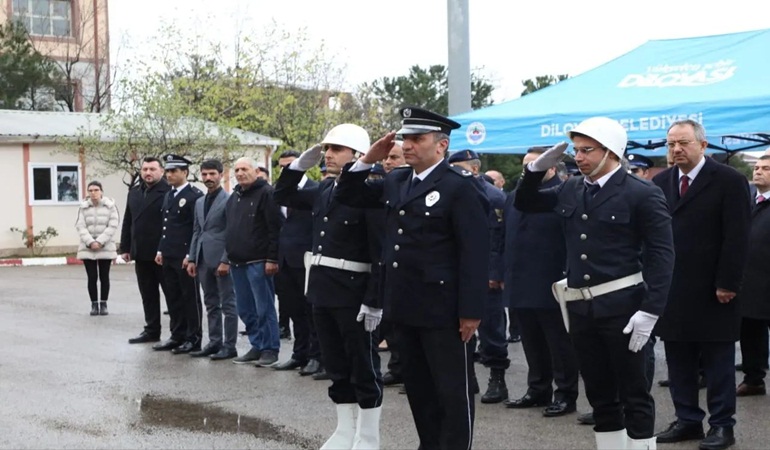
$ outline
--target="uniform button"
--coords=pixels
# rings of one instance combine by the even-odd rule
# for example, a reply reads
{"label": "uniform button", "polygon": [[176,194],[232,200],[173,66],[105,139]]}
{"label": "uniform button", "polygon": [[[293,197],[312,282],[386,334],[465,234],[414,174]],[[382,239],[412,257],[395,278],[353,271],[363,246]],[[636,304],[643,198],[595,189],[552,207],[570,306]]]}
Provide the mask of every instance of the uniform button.
{"label": "uniform button", "polygon": [[588,215],[587,214],[583,214],[581,217],[581,219],[585,221],[586,220],[588,219]]}
{"label": "uniform button", "polygon": [[322,251],[322,247],[320,244],[317,248],[318,251]]}
{"label": "uniform button", "polygon": [[320,234],[321,237],[324,237],[325,236],[325,232],[323,231],[321,231]]}
{"label": "uniform button", "polygon": [[344,222],[345,225],[348,225],[348,221],[346,219]]}
{"label": "uniform button", "polygon": [[324,222],[328,222],[328,217],[324,217],[323,220]]}
{"label": "uniform button", "polygon": [[401,235],[403,234],[403,229],[398,229],[397,232],[400,236]]}
{"label": "uniform button", "polygon": [[580,259],[584,261],[588,259],[587,255],[585,254],[581,254]]}
{"label": "uniform button", "polygon": [[591,279],[590,275],[586,274],[583,277],[583,278],[585,281],[589,281]]}
{"label": "uniform button", "polygon": [[615,216],[611,216],[611,220],[615,220]]}
{"label": "uniform button", "polygon": [[164,235],[161,237],[166,238],[166,236]]}
{"label": "uniform button", "polygon": [[444,281],[442,280],[438,283],[441,285],[445,284],[444,283]]}
{"label": "uniform button", "polygon": [[166,230],[166,226],[163,226],[163,230]]}
{"label": "uniform button", "polygon": [[389,204],[389,200],[388,200],[384,203]]}
{"label": "uniform button", "polygon": [[430,213],[429,212],[425,212],[426,217],[427,216],[430,216]]}
{"label": "uniform button", "polygon": [[399,213],[400,216],[404,216],[405,215],[405,211],[404,210],[400,210]]}
{"label": "uniform button", "polygon": [[167,221],[169,219],[165,218],[164,217],[164,221]]}
{"label": "uniform button", "polygon": [[587,239],[587,235],[585,234],[581,234],[580,237],[581,240],[585,240]]}
{"label": "uniform button", "polygon": [[398,268],[398,264],[397,262],[393,262],[392,267],[394,268]]}
{"label": "uniform button", "polygon": [[395,245],[394,248],[395,251],[397,251],[401,248],[400,247],[399,245]]}

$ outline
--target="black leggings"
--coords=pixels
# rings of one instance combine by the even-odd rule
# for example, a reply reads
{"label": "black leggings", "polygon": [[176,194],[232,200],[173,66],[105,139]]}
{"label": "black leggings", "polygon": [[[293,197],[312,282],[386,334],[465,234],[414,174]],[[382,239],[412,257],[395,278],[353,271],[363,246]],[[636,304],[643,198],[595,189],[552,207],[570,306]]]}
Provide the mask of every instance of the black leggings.
{"label": "black leggings", "polygon": [[101,280],[101,301],[107,301],[110,287],[109,273],[112,260],[108,259],[104,259],[92,260],[88,259],[83,261],[84,266],[87,274],[87,279],[88,290],[91,302],[95,302],[98,300],[97,295],[97,280]]}

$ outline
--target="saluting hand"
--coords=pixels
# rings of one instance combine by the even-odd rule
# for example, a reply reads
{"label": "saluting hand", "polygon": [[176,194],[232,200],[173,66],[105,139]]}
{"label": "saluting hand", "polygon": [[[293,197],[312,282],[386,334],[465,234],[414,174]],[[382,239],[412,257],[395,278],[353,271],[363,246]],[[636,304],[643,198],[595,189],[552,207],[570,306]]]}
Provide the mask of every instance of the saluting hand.
{"label": "saluting hand", "polygon": [[536,160],[529,163],[527,167],[533,172],[543,172],[553,167],[562,160],[564,153],[569,145],[565,142],[560,142],[547,150],[539,156]]}
{"label": "saluting hand", "polygon": [[373,164],[386,158],[394,145],[396,134],[395,132],[390,132],[372,144],[370,148],[365,155],[360,158],[361,162],[369,164]]}
{"label": "saluting hand", "polygon": [[468,319],[460,318],[460,327],[459,329],[461,336],[462,341],[466,343],[470,340],[475,333],[481,321],[480,319]]}

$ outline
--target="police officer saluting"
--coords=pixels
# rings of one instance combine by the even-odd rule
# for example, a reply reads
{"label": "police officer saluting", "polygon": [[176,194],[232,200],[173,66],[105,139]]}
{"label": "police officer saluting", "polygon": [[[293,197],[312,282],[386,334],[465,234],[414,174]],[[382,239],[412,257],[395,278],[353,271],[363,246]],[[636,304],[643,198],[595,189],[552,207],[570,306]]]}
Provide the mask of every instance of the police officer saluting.
{"label": "police officer saluting", "polygon": [[201,325],[202,306],[198,293],[198,285],[196,280],[188,274],[186,268],[193,232],[195,202],[203,193],[197,188],[189,184],[187,179],[191,162],[183,157],[171,154],[164,157],[167,181],[173,187],[166,195],[163,205],[163,229],[155,262],[162,266],[166,286],[165,290],[170,319],[171,337],[166,341],[152,346],[156,350],[170,350],[175,354],[187,353],[201,350],[201,340],[202,336]]}
{"label": "police officer saluting", "polygon": [[[420,108],[408,107],[401,110],[402,128],[396,133],[390,133],[376,142],[358,162],[341,174],[336,194],[340,201],[359,206],[384,207],[386,215],[382,265],[384,283],[383,296],[385,315],[395,326],[404,359],[403,379],[422,449],[469,449],[472,445],[474,416],[474,393],[471,385],[472,351],[468,343],[478,327],[483,314],[488,287],[488,270],[489,246],[486,201],[469,172],[449,165],[444,159],[449,143],[449,133],[461,125],[445,117]],[[403,138],[404,157],[409,167],[395,169],[382,180],[366,181],[370,167],[387,156],[397,135]]]}
{"label": "police officer saluting", "polygon": [[562,306],[573,342],[586,389],[586,395],[594,411],[596,444],[598,449],[655,449],[654,426],[654,401],[648,391],[645,369],[646,353],[642,349],[648,340],[658,317],[664,310],[672,275],[674,259],[671,220],[663,193],[659,188],[621,170],[620,162],[627,143],[627,132],[618,122],[604,117],[594,117],[584,121],[568,133],[573,143],[576,163],[583,176],[572,177],[560,186],[546,190],[537,190],[546,171],[560,160],[567,147],[566,143],[557,144],[526,166],[515,199],[515,207],[526,212],[545,212],[553,210],[563,218],[567,253],[567,278],[554,284],[554,294]]}

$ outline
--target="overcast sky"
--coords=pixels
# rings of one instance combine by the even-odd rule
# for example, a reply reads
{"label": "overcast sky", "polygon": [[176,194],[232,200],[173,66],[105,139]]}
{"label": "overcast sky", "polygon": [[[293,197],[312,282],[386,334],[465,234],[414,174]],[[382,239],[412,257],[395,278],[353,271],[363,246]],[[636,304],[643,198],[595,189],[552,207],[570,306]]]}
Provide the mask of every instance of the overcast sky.
{"label": "overcast sky", "polygon": [[[652,39],[666,39],[729,33],[770,27],[770,16],[760,12],[756,0],[736,0],[695,3],[666,0],[627,1],[571,0],[534,1],[496,0],[470,0],[470,67],[479,69],[495,86],[494,98],[497,103],[518,97],[522,89],[521,81],[538,75],[566,73],[573,76],[602,64]],[[447,64],[447,40],[446,0],[215,0],[110,0],[109,7],[112,56],[121,73],[136,68],[126,60],[137,60],[152,47],[152,40],[163,23],[174,23],[179,29],[205,33],[207,39],[232,45],[237,31],[259,30],[274,21],[292,32],[304,27],[313,39],[322,39],[345,66],[346,81],[349,87],[384,76],[405,75],[411,65]]]}

